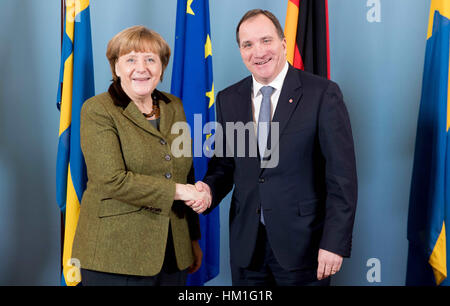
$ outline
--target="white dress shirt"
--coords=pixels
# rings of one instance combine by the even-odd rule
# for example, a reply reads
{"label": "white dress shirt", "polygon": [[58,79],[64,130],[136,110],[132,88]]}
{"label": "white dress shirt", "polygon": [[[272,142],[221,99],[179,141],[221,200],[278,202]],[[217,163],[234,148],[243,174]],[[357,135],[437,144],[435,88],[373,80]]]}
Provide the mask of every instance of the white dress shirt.
{"label": "white dress shirt", "polygon": [[271,118],[273,118],[280,95],[281,91],[289,66],[287,60],[285,66],[275,79],[270,83],[266,85],[259,83],[252,74],[253,84],[252,97],[253,117],[255,124],[255,129],[258,123],[259,113],[262,101],[262,94],[259,90],[264,86],[270,86],[275,89],[271,96]]}

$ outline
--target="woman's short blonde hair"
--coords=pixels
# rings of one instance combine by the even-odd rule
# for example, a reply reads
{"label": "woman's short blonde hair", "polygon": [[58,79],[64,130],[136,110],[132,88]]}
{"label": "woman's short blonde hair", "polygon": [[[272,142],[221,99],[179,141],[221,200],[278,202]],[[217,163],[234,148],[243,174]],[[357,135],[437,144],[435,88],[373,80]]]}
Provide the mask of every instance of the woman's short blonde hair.
{"label": "woman's short blonde hair", "polygon": [[161,81],[163,78],[164,71],[168,64],[171,52],[170,48],[166,41],[158,33],[143,26],[133,26],[123,30],[114,36],[108,43],[106,55],[110,64],[113,80],[117,81],[118,77],[115,70],[115,66],[117,61],[120,56],[127,54],[133,51],[138,52],[152,52],[159,55],[162,65]]}

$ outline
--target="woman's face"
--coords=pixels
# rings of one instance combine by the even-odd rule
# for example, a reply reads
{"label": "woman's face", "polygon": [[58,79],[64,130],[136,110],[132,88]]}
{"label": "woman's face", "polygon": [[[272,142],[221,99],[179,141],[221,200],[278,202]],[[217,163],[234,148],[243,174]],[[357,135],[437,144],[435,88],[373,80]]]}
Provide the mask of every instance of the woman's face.
{"label": "woman's face", "polygon": [[115,66],[116,74],[121,80],[121,85],[126,94],[134,101],[141,101],[150,97],[160,80],[162,69],[162,64],[158,55],[152,52],[138,52],[132,51],[130,53],[120,56],[117,61]]}

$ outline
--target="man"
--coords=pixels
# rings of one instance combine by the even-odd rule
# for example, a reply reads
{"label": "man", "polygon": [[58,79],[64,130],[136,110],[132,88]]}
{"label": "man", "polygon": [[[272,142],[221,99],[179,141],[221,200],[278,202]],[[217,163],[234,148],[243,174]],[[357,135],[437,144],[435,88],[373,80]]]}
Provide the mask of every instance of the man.
{"label": "man", "polygon": [[[349,257],[357,197],[357,182],[353,139],[348,115],[340,90],[336,84],[328,80],[294,68],[286,62],[286,43],[282,29],[277,19],[272,13],[262,10],[251,10],[244,15],[237,27],[236,36],[243,62],[252,75],[218,93],[216,101],[218,122],[225,129],[226,123],[255,123],[253,138],[257,138],[258,156],[247,155],[241,158],[237,154],[238,139],[224,132],[223,145],[228,151],[214,155],[209,164],[207,173],[202,182],[195,184],[199,191],[206,190],[211,194],[212,204],[191,203],[194,211],[208,213],[234,188],[230,209],[230,254],[233,285],[329,285],[330,276],[340,270],[343,257]],[[272,126],[268,132],[261,124],[270,122],[278,124],[278,134]],[[252,129],[245,141],[247,154],[251,149]],[[264,167],[264,162],[276,156],[275,165]]]}

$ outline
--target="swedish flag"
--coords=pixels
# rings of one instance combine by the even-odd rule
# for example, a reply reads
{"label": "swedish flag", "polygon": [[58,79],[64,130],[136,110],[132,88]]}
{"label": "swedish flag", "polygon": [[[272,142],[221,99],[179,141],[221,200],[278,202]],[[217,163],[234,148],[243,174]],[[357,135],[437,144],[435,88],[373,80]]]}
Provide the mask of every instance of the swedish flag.
{"label": "swedish flag", "polygon": [[432,0],[430,14],[424,68],[421,99],[417,130],[413,171],[411,187],[408,227],[409,252],[406,285],[449,285],[448,270],[449,259],[446,252],[449,246],[450,186],[450,141],[449,137],[450,115],[449,56],[450,34],[450,0]]}
{"label": "swedish flag", "polygon": [[[175,45],[171,92],[182,99],[188,124],[191,128],[191,133],[194,140],[194,164],[196,180],[201,180],[206,174],[208,159],[203,149],[204,146],[207,153],[213,149],[206,144],[211,143],[211,134],[203,135],[203,125],[208,122],[214,121],[215,116],[214,97],[214,88],[212,68],[212,53],[210,29],[209,8],[208,0],[178,0],[177,9]],[[202,285],[207,281],[215,277],[219,272],[219,245],[220,240],[219,219],[219,210],[216,209],[206,216],[200,215],[201,235],[200,245],[203,252],[203,260],[201,268],[194,274],[189,276],[187,285]]]}
{"label": "swedish flag", "polygon": [[83,104],[86,100],[94,95],[94,81],[90,19],[89,0],[66,0],[61,61],[60,80],[58,94],[58,107],[60,111],[60,121],[56,181],[57,202],[65,217],[65,227],[63,253],[63,275],[61,283],[68,285],[77,285],[81,279],[78,268],[73,268],[80,265],[76,260],[71,258],[73,240],[78,220],[81,199],[86,186],[87,177],[85,164],[80,145],[80,112]]}

